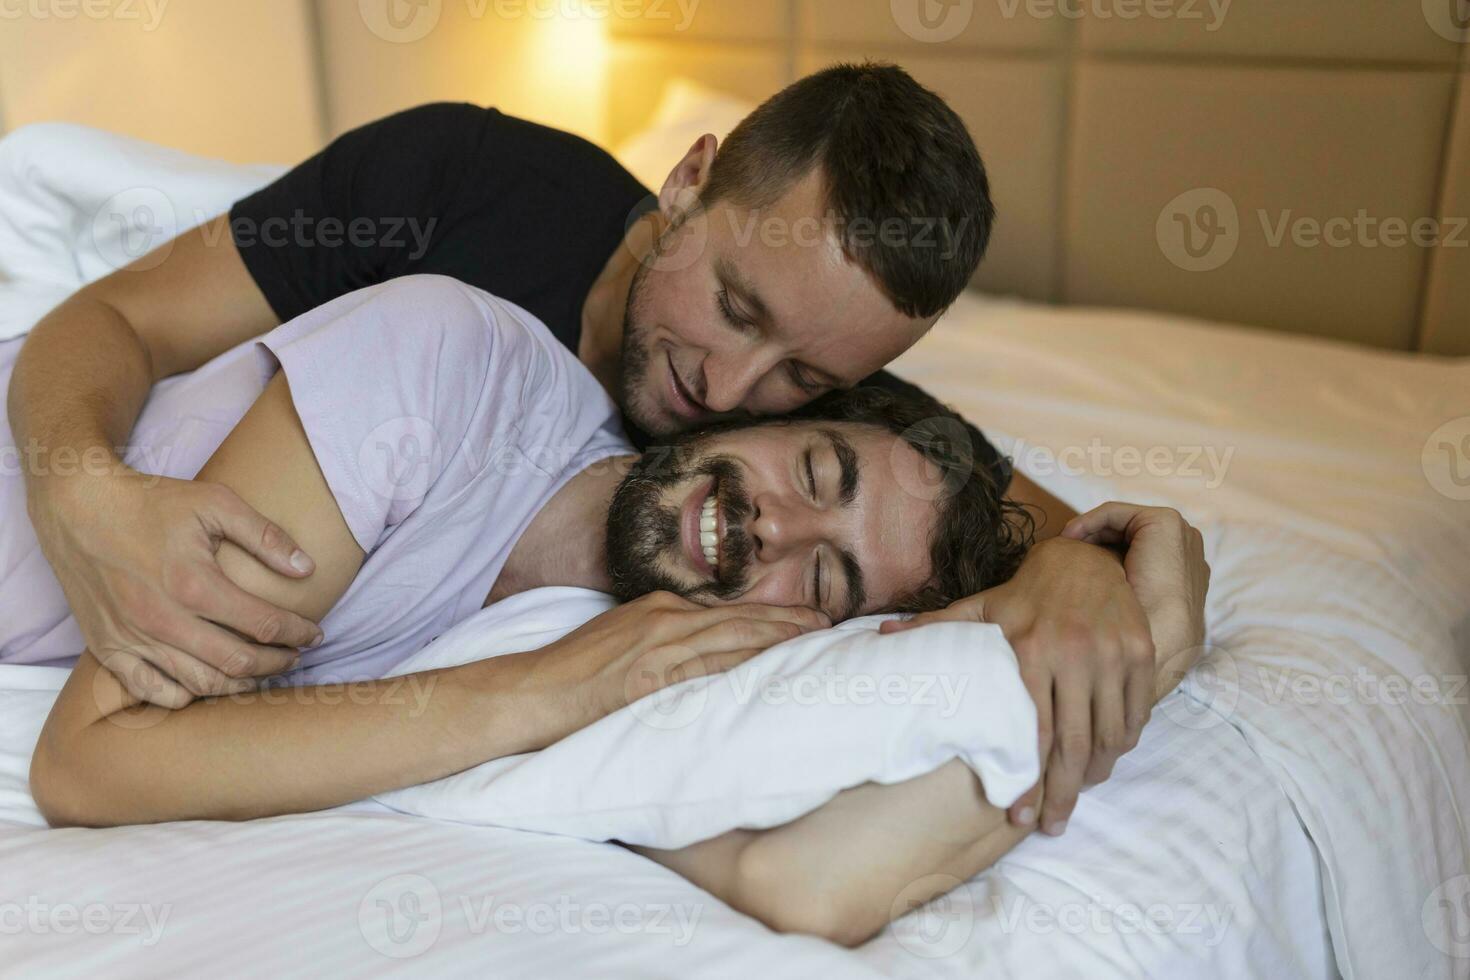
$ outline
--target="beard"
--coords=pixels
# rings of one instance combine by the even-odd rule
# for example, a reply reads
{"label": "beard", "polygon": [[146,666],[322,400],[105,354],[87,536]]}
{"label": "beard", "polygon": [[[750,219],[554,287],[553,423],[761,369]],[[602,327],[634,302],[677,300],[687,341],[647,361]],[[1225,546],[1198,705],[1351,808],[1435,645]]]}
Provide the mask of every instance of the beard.
{"label": "beard", "polygon": [[672,255],[676,263],[684,261],[678,257],[680,233],[689,219],[688,213],[681,213],[659,235],[647,256],[640,262],[631,282],[624,311],[621,347],[621,369],[618,385],[618,400],[628,418],[642,431],[656,437],[671,437],[686,428],[686,424],[666,417],[659,409],[659,399],[653,394],[652,367],[654,345],[650,335],[654,332],[647,293],[648,277]]}
{"label": "beard", "polygon": [[[644,453],[616,489],[607,517],[606,555],[615,597],[624,602],[654,591],[668,591],[690,599],[731,600],[746,590],[754,547],[744,525],[753,508],[738,467],[730,458],[719,456],[700,457],[696,450],[699,438]],[[670,506],[662,502],[668,492],[704,477],[712,477],[717,508],[723,519],[724,532],[714,581],[692,582],[692,570],[680,572],[682,548],[681,518],[682,501]]]}
{"label": "beard", "polygon": [[651,353],[648,340],[649,329],[642,324],[645,311],[644,287],[652,265],[643,262],[637,270],[631,283],[625,312],[621,350],[622,366],[619,382],[619,401],[634,424],[644,431],[656,436],[668,435],[649,402]]}

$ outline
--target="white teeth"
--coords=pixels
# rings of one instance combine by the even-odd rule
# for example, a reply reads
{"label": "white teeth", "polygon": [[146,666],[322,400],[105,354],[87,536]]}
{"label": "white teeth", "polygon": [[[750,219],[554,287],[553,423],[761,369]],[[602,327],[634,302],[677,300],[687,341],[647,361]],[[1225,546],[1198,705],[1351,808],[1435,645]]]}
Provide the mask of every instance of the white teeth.
{"label": "white teeth", "polygon": [[718,567],[717,502],[712,493],[706,500],[702,508],[700,520],[700,543],[704,556],[712,567]]}

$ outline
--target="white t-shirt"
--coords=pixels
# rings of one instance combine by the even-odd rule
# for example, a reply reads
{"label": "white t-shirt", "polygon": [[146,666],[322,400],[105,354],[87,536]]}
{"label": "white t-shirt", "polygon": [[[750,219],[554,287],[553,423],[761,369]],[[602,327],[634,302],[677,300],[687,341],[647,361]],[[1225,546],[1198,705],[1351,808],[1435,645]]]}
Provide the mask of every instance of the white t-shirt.
{"label": "white t-shirt", "polygon": [[[350,293],[153,389],[124,458],[141,471],[189,479],[208,459],[281,367],[312,449],[351,531],[368,556],[356,579],[322,622],[326,642],[304,654],[293,684],[378,677],[443,631],[480,608],[516,543],[535,515],[571,477],[602,458],[633,452],[620,427],[619,410],[592,376],[531,313],[452,278],[416,275]],[[0,662],[70,664],[85,645],[54,577],[41,556],[25,513],[21,467],[5,465],[7,456],[19,456],[7,424],[0,428]],[[6,384],[19,342],[0,345],[0,380]]]}

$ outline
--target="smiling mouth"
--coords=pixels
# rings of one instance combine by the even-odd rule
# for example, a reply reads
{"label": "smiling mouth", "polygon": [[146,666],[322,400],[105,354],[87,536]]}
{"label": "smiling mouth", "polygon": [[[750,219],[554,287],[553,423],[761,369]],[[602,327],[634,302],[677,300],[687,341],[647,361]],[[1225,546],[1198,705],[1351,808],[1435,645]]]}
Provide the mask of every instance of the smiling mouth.
{"label": "smiling mouth", "polygon": [[673,394],[676,408],[680,414],[692,419],[697,418],[708,413],[708,409],[696,399],[683,382],[673,364],[671,355],[666,353],[670,380],[670,387]]}
{"label": "smiling mouth", "polygon": [[684,549],[688,560],[698,575],[713,582],[718,581],[721,555],[723,549],[725,532],[723,517],[720,512],[718,479],[711,479],[704,486],[695,488],[684,508]]}
{"label": "smiling mouth", "polygon": [[712,569],[717,573],[719,566],[720,540],[717,496],[713,487],[701,509],[699,530],[702,553]]}

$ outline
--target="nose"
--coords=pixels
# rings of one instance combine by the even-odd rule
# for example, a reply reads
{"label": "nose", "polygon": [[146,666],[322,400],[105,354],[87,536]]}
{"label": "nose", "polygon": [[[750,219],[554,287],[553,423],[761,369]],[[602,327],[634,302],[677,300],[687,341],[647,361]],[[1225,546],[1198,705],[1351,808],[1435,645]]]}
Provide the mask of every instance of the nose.
{"label": "nose", "polygon": [[755,350],[743,350],[731,352],[711,352],[705,357],[702,368],[705,389],[703,395],[704,404],[715,413],[727,413],[745,407],[756,387],[773,365],[771,356]]}
{"label": "nose", "polygon": [[791,554],[805,553],[822,537],[821,516],[806,502],[778,494],[764,494],[754,498],[750,530],[756,557],[762,561],[772,562]]}

